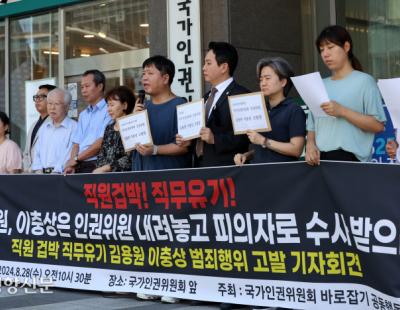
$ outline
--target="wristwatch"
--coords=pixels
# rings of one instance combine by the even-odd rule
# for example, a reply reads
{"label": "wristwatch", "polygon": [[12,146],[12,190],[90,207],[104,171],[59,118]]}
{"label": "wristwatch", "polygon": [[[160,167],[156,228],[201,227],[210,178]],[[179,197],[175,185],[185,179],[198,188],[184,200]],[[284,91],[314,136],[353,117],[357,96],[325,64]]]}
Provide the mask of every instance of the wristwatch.
{"label": "wristwatch", "polygon": [[158,146],[157,145],[153,145],[153,150],[152,155],[157,155],[158,151]]}
{"label": "wristwatch", "polygon": [[75,155],[73,159],[75,160],[73,161],[79,162],[78,158],[78,154],[76,155]]}

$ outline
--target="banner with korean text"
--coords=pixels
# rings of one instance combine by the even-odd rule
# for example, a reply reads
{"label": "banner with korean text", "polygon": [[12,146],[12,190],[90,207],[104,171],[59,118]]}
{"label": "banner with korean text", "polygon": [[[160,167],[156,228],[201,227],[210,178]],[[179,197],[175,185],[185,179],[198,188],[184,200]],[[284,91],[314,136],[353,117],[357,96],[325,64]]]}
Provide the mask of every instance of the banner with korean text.
{"label": "banner with korean text", "polygon": [[0,279],[12,279],[14,283],[38,283],[70,288],[105,291],[137,292],[190,299],[264,306],[277,306],[300,309],[400,309],[400,259],[399,254],[400,210],[399,205],[400,165],[323,162],[317,167],[311,167],[303,162],[296,163],[255,165],[204,169],[194,169],[94,175],[22,175],[0,176]]}

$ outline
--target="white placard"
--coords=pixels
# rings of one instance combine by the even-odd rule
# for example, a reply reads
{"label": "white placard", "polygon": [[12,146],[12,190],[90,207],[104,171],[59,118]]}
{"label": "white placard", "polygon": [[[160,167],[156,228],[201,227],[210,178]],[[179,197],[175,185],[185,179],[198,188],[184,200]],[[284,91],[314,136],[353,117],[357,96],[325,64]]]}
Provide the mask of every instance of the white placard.
{"label": "white placard", "polygon": [[262,132],[271,131],[271,127],[266,107],[264,96],[260,91],[255,93],[245,94],[233,96],[228,97],[232,123],[235,135],[244,134],[249,130],[254,130],[258,132]]}
{"label": "white placard", "polygon": [[153,144],[148,117],[147,110],[139,112],[122,117],[117,120],[119,128],[122,141],[126,152],[135,149],[137,144],[148,145]]}
{"label": "white placard", "polygon": [[321,76],[319,72],[315,72],[309,74],[293,77],[291,79],[297,90],[300,95],[305,103],[309,108],[314,117],[329,117],[321,108],[321,104],[330,101],[325,87],[322,80]]}
{"label": "white placard", "polygon": [[27,131],[35,121],[37,121],[39,117],[39,114],[36,109],[33,100],[33,96],[37,93],[39,86],[46,84],[53,85],[55,85],[56,81],[55,78],[48,78],[44,79],[34,80],[29,81],[25,81],[25,123],[26,127],[25,127]]}
{"label": "white placard", "polygon": [[382,79],[378,80],[378,86],[383,98],[386,105],[392,121],[394,129],[395,128],[400,130],[400,78],[395,78],[391,79]]}
{"label": "white placard", "polygon": [[202,66],[201,43],[201,37],[200,0],[183,1],[179,0],[167,0],[168,18],[167,17],[168,28],[168,56],[174,62],[176,69],[176,73],[174,81],[172,85],[172,90],[178,95],[186,98],[190,101],[195,100],[202,97]]}
{"label": "white placard", "polygon": [[196,138],[200,136],[200,131],[202,127],[205,127],[205,121],[204,100],[195,101],[183,104],[177,106],[177,114],[178,134],[182,136],[184,140],[188,140]]}

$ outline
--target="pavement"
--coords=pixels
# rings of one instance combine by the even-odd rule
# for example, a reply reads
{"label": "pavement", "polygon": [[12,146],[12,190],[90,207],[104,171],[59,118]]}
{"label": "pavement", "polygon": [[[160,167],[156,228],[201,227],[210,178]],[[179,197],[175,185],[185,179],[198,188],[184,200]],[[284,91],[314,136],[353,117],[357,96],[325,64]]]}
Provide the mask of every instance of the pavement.
{"label": "pavement", "polygon": [[[214,310],[219,309],[219,305],[214,303],[203,304],[194,306],[190,304],[190,301],[182,301],[176,304],[164,304],[159,301],[140,301],[135,298],[135,294],[120,295],[108,294],[104,294],[100,292],[92,291],[87,291],[53,288],[49,289],[49,292],[42,292],[38,289],[7,287],[2,284],[0,295],[0,309],[3,310],[9,309],[28,310],[80,310],[84,309],[107,310],[111,310],[115,309],[124,310],[132,309],[137,310],[170,310],[174,309],[187,310]],[[245,310],[250,308],[241,308]]]}

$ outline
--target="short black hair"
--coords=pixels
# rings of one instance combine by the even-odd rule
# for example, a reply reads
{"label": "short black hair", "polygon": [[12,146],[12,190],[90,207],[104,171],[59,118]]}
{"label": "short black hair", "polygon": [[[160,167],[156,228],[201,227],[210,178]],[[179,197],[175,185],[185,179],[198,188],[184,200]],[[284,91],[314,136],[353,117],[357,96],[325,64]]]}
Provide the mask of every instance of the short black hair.
{"label": "short black hair", "polygon": [[159,55],[155,55],[145,60],[142,65],[142,68],[148,67],[152,65],[153,65],[160,71],[162,75],[168,74],[169,78],[169,85],[171,85],[173,81],[175,74],[175,66],[173,62],[171,60],[164,56]]}
{"label": "short black hair", "polygon": [[131,89],[126,86],[119,86],[114,88],[107,92],[105,96],[105,100],[107,101],[111,99],[118,100],[122,103],[126,102],[127,104],[127,108],[123,111],[127,114],[129,114],[133,111],[135,104],[136,99]]}
{"label": "short black hair", "polygon": [[9,134],[10,132],[10,122],[9,118],[6,113],[2,112],[0,112],[0,120],[4,125],[8,125],[8,131],[7,129],[6,134]]}
{"label": "short black hair", "polygon": [[100,71],[96,69],[91,69],[93,70],[88,70],[83,73],[82,77],[84,77],[91,74],[92,76],[93,74],[93,80],[96,86],[97,86],[100,84],[104,85],[103,86],[102,89],[104,92],[106,84],[106,79],[104,74]]}
{"label": "short black hair", "polygon": [[227,63],[229,68],[229,75],[233,77],[233,75],[238,63],[238,54],[236,48],[232,45],[226,42],[216,42],[210,41],[208,47],[208,51],[212,50],[215,55],[216,61],[219,66],[224,63]]}
{"label": "short black hair", "polygon": [[48,93],[49,92],[55,89],[56,88],[58,88],[54,85],[48,84],[45,84],[41,85],[37,88],[40,89],[47,89]]}

